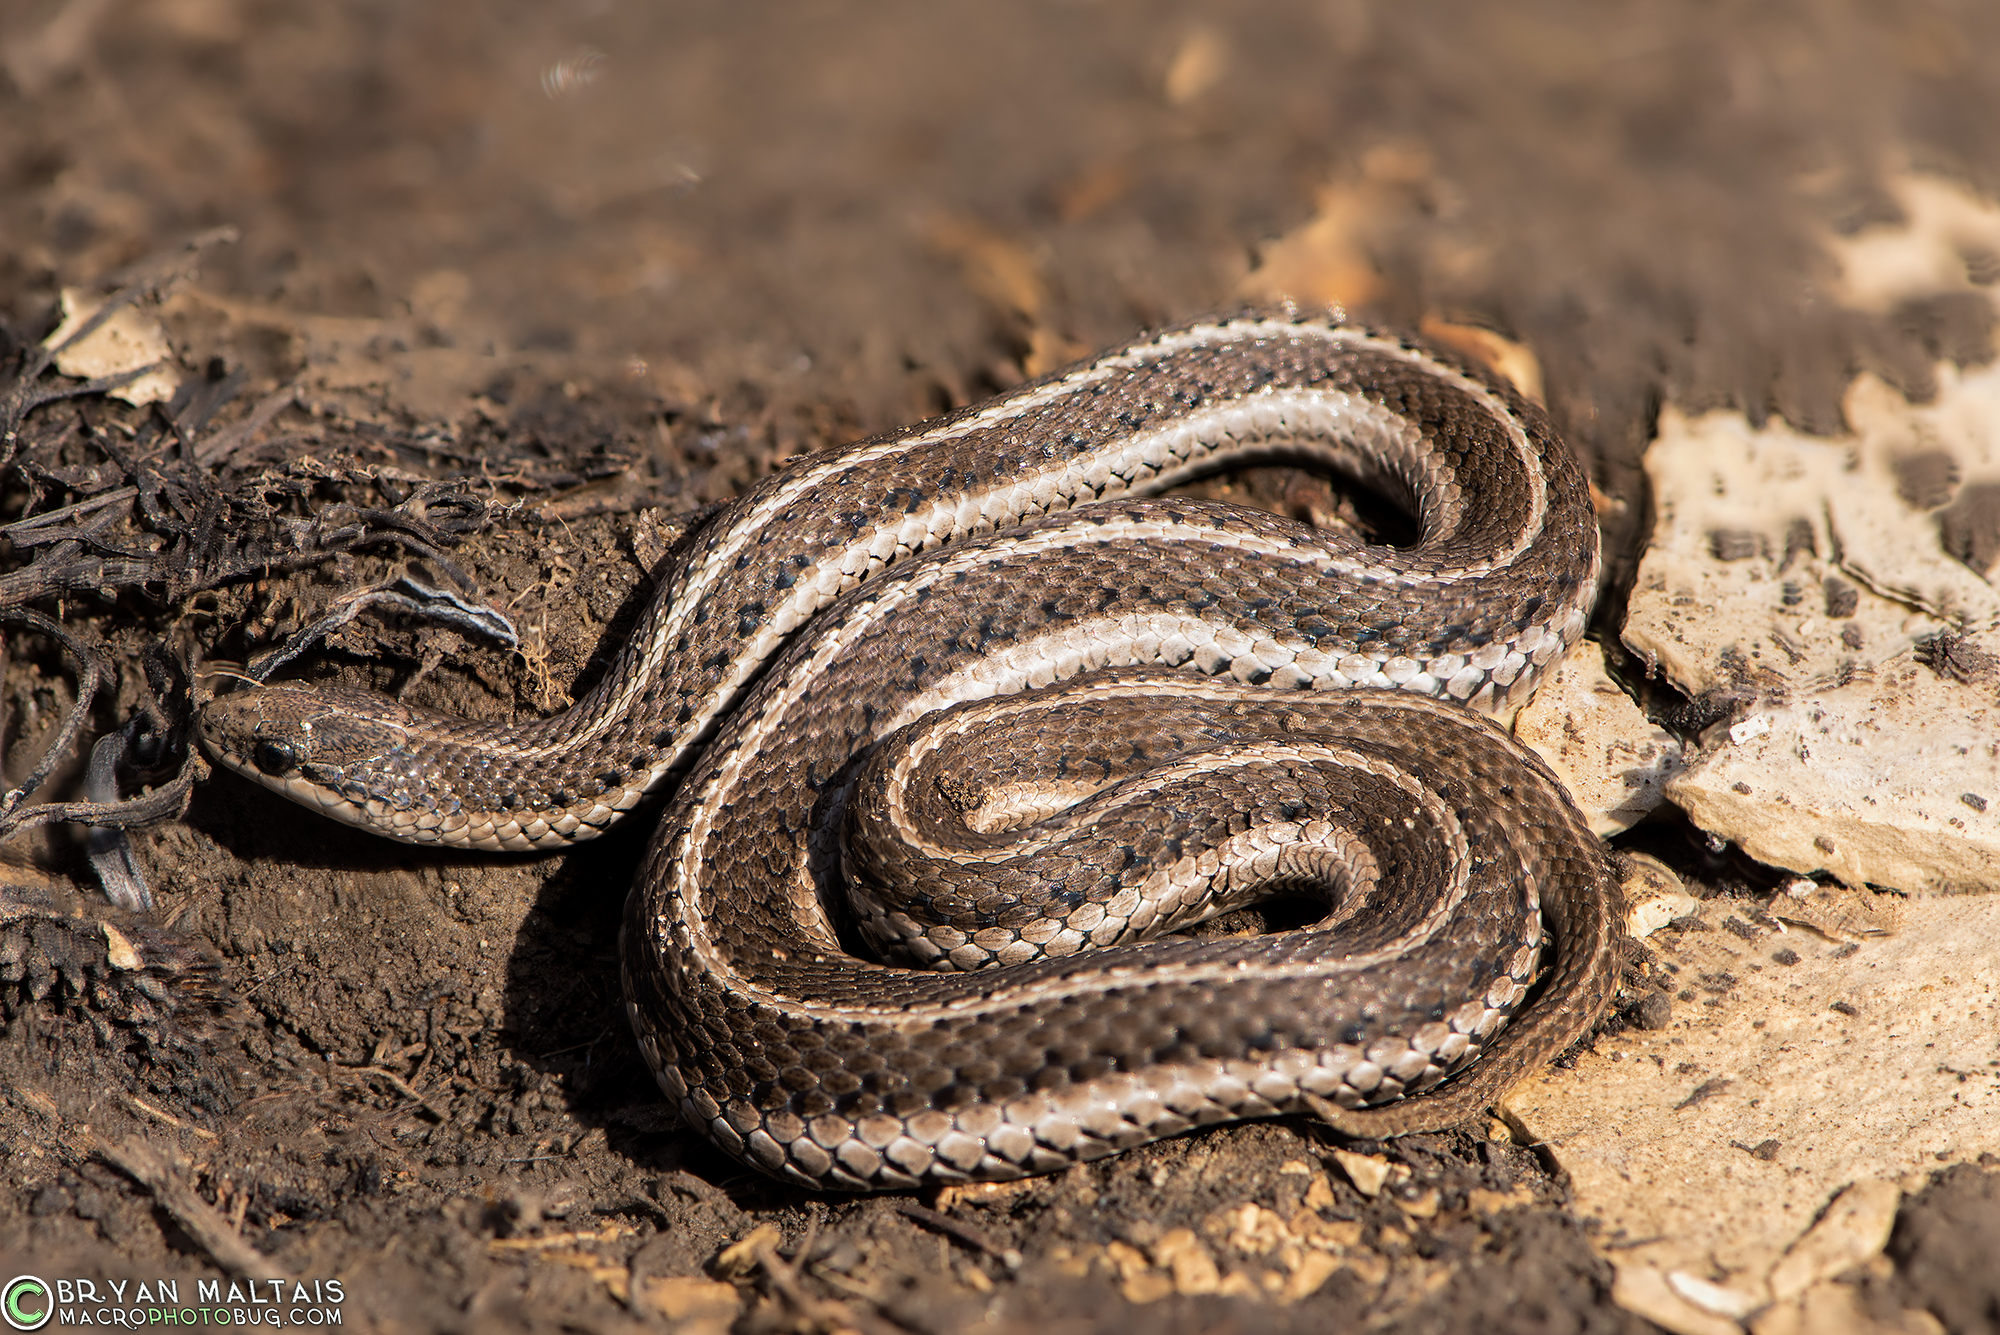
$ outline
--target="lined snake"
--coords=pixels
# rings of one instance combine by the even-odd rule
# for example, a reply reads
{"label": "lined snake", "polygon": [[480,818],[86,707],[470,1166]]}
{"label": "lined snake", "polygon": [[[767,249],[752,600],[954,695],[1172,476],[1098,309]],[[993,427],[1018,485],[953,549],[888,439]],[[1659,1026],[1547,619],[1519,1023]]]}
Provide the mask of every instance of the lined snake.
{"label": "lined snake", "polygon": [[[1046,1172],[1202,1124],[1309,1109],[1351,1134],[1390,1135],[1462,1121],[1595,1023],[1615,984],[1616,896],[1600,847],[1547,767],[1480,714],[1520,704],[1584,629],[1598,576],[1598,537],[1582,473],[1543,417],[1507,386],[1406,339],[1287,312],[1196,322],[1155,334],[951,416],[816,454],[757,486],[691,535],[603,679],[564,714],[505,726],[439,716],[360,691],[277,685],[228,694],[203,710],[201,740],[221,764],[338,819],[402,840],[506,850],[555,848],[596,834],[655,790],[673,789],[627,907],[622,947],[627,1007],[646,1060],[687,1122],[746,1163],[815,1188],[875,1189]],[[1357,479],[1408,506],[1421,534],[1398,549],[1245,508],[1157,494],[1202,473],[1267,459],[1304,460]],[[1249,936],[1160,936],[1270,894],[1317,903],[1307,927]]]}

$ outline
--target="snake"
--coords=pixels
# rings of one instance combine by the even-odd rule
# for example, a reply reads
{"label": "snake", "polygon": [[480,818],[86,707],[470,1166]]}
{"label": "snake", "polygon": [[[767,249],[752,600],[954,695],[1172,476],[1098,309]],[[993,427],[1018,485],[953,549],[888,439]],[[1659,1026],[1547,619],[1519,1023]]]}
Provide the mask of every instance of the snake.
{"label": "snake", "polygon": [[[1199,319],[1164,329],[939,419],[809,454],[722,507],[662,561],[649,603],[597,682],[562,713],[502,723],[447,717],[366,691],[288,682],[234,690],[204,705],[196,731],[217,763],[333,818],[403,842],[514,851],[566,848],[640,808],[660,811],[620,929],[623,990],[639,1048],[684,1123],[751,1167],[812,1189],[879,1190],[1043,1174],[1212,1123],[1308,1112],[1350,1136],[1386,1137],[1462,1124],[1595,1026],[1615,990],[1623,919],[1610,861],[1554,772],[1491,717],[1519,707],[1586,630],[1600,574],[1599,537],[1584,472],[1541,411],[1499,376],[1409,336],[1285,308]],[[1407,509],[1417,536],[1402,546],[1186,493],[1191,479],[1274,460],[1329,470]],[[1270,901],[1262,931],[1236,910]]]}

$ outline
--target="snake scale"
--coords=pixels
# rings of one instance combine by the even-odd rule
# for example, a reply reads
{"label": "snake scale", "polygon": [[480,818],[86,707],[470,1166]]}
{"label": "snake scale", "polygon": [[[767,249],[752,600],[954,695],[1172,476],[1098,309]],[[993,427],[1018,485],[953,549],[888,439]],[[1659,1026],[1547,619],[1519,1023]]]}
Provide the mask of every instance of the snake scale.
{"label": "snake scale", "polygon": [[[521,851],[588,839],[658,789],[672,790],[627,908],[622,950],[627,1005],[643,1054],[686,1121],[746,1163],[814,1188],[879,1189],[1047,1172],[1199,1125],[1310,1109],[1346,1132],[1383,1136],[1462,1121],[1596,1023],[1616,982],[1617,894],[1600,847],[1547,767],[1480,714],[1520,703],[1584,630],[1599,574],[1598,536],[1583,475],[1541,414],[1504,383],[1412,341],[1324,317],[1256,312],[1173,327],[939,420],[818,453],[757,486],[692,534],[602,680],[564,714],[507,725],[444,718],[364,692],[277,685],[230,693],[204,708],[199,735],[222,764],[339,819],[406,841]],[[1158,494],[1202,473],[1269,459],[1304,461],[1356,478],[1409,508],[1420,536],[1397,548],[1245,508]],[[1272,894],[1311,905],[1306,927],[1253,935],[1161,936]]]}

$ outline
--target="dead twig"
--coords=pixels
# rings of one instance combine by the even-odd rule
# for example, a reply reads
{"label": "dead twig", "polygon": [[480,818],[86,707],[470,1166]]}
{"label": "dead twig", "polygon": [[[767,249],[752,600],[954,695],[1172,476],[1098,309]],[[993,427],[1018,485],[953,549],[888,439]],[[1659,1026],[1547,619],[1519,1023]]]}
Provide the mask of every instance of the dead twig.
{"label": "dead twig", "polygon": [[6,823],[23,801],[39,789],[56,767],[68,757],[95,701],[104,673],[98,656],[62,625],[32,610],[20,608],[0,611],[0,622],[24,625],[56,640],[76,663],[78,674],[77,698],[60,725],[58,732],[33,770],[20,785],[0,796],[0,834],[10,827]]}
{"label": "dead twig", "polygon": [[[121,1091],[118,1098],[129,1106],[163,1123],[188,1132],[202,1139],[213,1141],[217,1139],[216,1133],[174,1116],[131,1094]],[[240,1210],[232,1226],[233,1231],[240,1230],[241,1216]]]}
{"label": "dead twig", "polygon": [[1010,1271],[1018,1270],[1024,1260],[1018,1249],[1001,1247],[975,1227],[906,1199],[897,1199],[893,1205],[897,1211],[922,1226],[947,1235],[997,1260]]}
{"label": "dead twig", "polygon": [[[909,1329],[885,1318],[858,1309],[845,1302],[814,1296],[806,1287],[795,1268],[778,1253],[779,1232],[776,1226],[765,1224],[723,1250],[716,1260],[714,1271],[722,1278],[735,1278],[759,1271],[777,1297],[790,1308],[805,1328],[826,1332],[855,1329],[866,1335],[892,1335]],[[801,1257],[806,1253],[805,1244],[796,1250]]]}
{"label": "dead twig", "polygon": [[345,1078],[368,1079],[379,1079],[406,1098],[416,1103],[434,1116],[442,1124],[448,1120],[443,1112],[431,1102],[427,1096],[416,1089],[401,1076],[381,1066],[367,1064],[350,1066],[330,1064],[330,1068]]}
{"label": "dead twig", "polygon": [[52,387],[42,379],[58,354],[91,335],[120,310],[144,298],[160,296],[192,275],[194,257],[214,244],[234,242],[240,234],[232,227],[219,227],[195,235],[166,255],[140,262],[127,271],[125,283],[82,323],[55,346],[36,346],[28,352],[20,372],[0,402],[0,468],[11,462],[18,448],[21,425],[33,410],[53,401],[105,392],[133,381],[155,369],[150,365],[77,385]]}
{"label": "dead twig", "polygon": [[207,772],[207,767],[197,756],[190,754],[181,771],[174,779],[142,797],[115,802],[82,802],[38,804],[0,820],[0,837],[18,830],[50,823],[68,822],[103,828],[133,829],[176,818],[185,808],[195,782]]}
{"label": "dead twig", "polygon": [[241,1278],[256,1280],[283,1280],[292,1276],[245,1241],[216,1208],[203,1201],[172,1167],[166,1157],[139,1136],[114,1143],[85,1132],[93,1155],[129,1176],[148,1191],[199,1247],[220,1267]]}

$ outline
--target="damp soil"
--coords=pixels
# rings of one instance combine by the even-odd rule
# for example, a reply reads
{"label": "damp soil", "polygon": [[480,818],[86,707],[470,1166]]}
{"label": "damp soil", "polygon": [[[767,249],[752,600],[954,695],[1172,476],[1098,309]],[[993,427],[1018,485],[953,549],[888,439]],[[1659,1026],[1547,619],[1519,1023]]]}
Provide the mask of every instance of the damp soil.
{"label": "damp soil", "polygon": [[[2000,189],[2000,10],[1973,0],[1928,5],[1326,2],[780,5],[21,0],[0,21],[0,312],[13,347],[51,328],[60,287],[108,288],[129,265],[226,226],[165,314],[185,373],[230,388],[205,430],[228,430],[281,391],[263,462],[333,493],[391,473],[479,490],[482,517],[447,560],[524,632],[518,652],[396,617],[358,619],[287,670],[495,719],[551,710],[590,683],[672,542],[699,514],[795,455],[964,404],[1149,324],[1233,305],[1271,240],[1337,215],[1365,265],[1347,292],[1358,313],[1412,327],[1431,316],[1495,329],[1538,354],[1551,414],[1595,480],[1617,597],[1650,516],[1638,458],[1664,399],[1838,429],[1841,386],[1863,368],[1921,396],[1936,358],[1990,355],[1977,304],[1938,301],[1865,316],[1835,306],[1823,237],[1895,218],[1883,173],[1912,164]],[[79,835],[48,825],[0,848],[0,923],[10,955],[0,1059],[0,1260],[14,1272],[120,1279],[341,1278],[346,1324],[382,1329],[1159,1330],[1635,1331],[1548,1161],[1497,1124],[1380,1145],[1346,1143],[1302,1118],[1207,1131],[1018,1186],[866,1199],[813,1196],[753,1175],[676,1126],[629,1039],[616,977],[616,925],[645,821],[557,859],[471,858],[372,843],[223,775],[198,784],[183,816],[132,837],[156,909],[126,914],[104,905]],[[440,565],[405,546],[352,551],[203,588],[74,589],[33,605],[101,642],[115,679],[88,732],[115,730],[142,697],[148,645],[203,673],[251,659],[357,586]],[[1983,1257],[2000,1247],[1992,1167],[1959,1166],[1905,1206],[1878,1291],[1960,1330],[2000,1329]],[[10,787],[32,768],[74,688],[55,645],[11,626],[1,686]],[[162,413],[94,398],[56,407],[105,439],[137,439]],[[58,768],[39,796],[74,799],[81,762]],[[1389,1165],[1381,1183],[1343,1163],[1356,1152]],[[2,520],[32,503],[10,480]]]}

